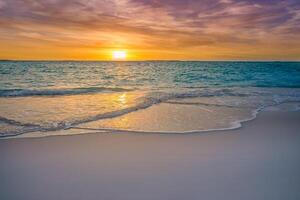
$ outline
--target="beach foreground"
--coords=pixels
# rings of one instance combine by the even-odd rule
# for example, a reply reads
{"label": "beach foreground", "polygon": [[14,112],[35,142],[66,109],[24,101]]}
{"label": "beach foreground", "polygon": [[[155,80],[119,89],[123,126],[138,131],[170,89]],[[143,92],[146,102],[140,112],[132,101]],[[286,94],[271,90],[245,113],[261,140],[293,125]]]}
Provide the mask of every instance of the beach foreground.
{"label": "beach foreground", "polygon": [[118,133],[97,133],[67,136],[59,136],[36,138],[21,138],[0,140],[0,155],[1,159],[0,172],[1,181],[0,192],[0,199],[29,200],[41,199],[45,200],[62,199],[79,199],[146,200],[186,199],[193,200],[200,199],[213,200],[217,199],[240,200],[278,200],[293,200],[300,199],[300,194],[299,190],[300,180],[299,172],[300,160],[299,154],[300,150],[300,112],[264,111],[254,120],[244,123],[242,128],[233,130],[186,134],[152,134]]}

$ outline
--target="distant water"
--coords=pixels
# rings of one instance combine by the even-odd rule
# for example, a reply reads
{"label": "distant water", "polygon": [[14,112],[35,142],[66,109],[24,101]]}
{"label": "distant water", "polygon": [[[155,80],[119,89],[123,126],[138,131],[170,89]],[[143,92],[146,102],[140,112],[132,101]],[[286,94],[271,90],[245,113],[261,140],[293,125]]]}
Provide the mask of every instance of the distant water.
{"label": "distant water", "polygon": [[[163,102],[171,104],[195,104],[241,108],[246,107],[256,111],[262,108],[286,102],[296,102],[300,100],[300,62],[171,62],[56,62],[22,62],[2,61],[0,65],[0,132],[2,136],[25,134],[33,132],[44,132],[67,129],[87,123],[107,119],[113,119]],[[228,116],[242,121],[244,116],[234,116]],[[200,131],[207,130],[204,126]],[[233,124],[228,124],[228,128]]]}

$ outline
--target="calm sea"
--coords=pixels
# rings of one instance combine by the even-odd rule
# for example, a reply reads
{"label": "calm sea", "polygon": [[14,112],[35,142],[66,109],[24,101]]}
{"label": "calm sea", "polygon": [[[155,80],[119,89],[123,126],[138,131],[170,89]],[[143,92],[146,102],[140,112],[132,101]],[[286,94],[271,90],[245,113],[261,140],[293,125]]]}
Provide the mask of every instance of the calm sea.
{"label": "calm sea", "polygon": [[[165,62],[44,62],[23,62],[1,61],[0,66],[0,132],[2,136],[26,134],[34,132],[47,132],[67,129],[94,121],[116,118],[134,112],[162,103],[179,104],[193,104],[230,107],[241,108],[251,108],[252,112],[270,106],[287,102],[296,102],[300,100],[300,62],[177,62],[173,61]],[[242,116],[228,115],[237,120],[243,120]],[[205,126],[198,131],[206,130]]]}

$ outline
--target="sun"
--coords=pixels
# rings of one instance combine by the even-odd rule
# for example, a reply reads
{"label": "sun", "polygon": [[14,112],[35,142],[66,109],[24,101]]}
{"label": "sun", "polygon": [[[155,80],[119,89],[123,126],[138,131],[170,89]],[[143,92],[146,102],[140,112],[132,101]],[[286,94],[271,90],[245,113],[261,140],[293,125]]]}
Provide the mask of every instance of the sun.
{"label": "sun", "polygon": [[113,51],[112,54],[112,59],[115,60],[125,60],[127,56],[127,55],[126,51],[120,50],[116,50],[118,51]]}

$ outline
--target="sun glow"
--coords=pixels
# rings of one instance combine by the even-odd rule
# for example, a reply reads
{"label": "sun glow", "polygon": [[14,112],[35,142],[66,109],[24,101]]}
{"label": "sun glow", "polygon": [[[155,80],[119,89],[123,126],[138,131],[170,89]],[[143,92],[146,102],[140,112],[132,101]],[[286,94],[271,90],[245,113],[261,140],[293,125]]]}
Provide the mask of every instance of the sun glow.
{"label": "sun glow", "polygon": [[114,51],[112,52],[112,56],[113,60],[125,60],[127,56],[127,55],[126,51],[120,50],[116,51]]}

